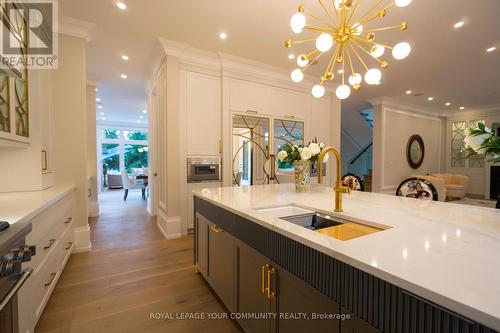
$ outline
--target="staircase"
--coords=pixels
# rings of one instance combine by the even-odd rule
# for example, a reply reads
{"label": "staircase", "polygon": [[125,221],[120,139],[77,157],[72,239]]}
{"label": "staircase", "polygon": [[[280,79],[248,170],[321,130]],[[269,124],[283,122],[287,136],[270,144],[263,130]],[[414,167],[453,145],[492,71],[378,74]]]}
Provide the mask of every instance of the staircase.
{"label": "staircase", "polygon": [[372,192],[372,169],[370,169],[368,174],[363,175],[364,189],[365,192]]}

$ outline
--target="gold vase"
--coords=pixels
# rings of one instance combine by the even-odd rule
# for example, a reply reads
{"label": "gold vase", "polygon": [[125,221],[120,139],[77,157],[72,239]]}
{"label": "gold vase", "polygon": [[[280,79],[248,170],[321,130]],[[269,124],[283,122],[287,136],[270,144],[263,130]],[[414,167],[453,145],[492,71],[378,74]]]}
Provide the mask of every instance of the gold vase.
{"label": "gold vase", "polygon": [[309,161],[304,161],[300,160],[302,161],[296,161],[293,163],[295,171],[295,188],[296,192],[306,192],[309,190],[309,186],[310,174],[311,166]]}

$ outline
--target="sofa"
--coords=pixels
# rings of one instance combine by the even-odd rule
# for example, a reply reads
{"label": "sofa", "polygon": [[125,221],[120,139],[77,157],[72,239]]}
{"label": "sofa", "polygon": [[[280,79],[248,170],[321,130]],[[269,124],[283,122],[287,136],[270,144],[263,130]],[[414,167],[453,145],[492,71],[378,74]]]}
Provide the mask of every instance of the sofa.
{"label": "sofa", "polygon": [[459,199],[465,197],[468,188],[469,178],[468,176],[459,174],[451,174],[445,173],[447,174],[433,174],[432,176],[442,179],[447,190],[446,195],[447,197],[455,199]]}
{"label": "sofa", "polygon": [[441,178],[429,175],[415,175],[411,176],[414,177],[424,179],[432,183],[436,190],[438,195],[438,201],[446,201],[447,193],[447,188],[446,188],[444,180]]}

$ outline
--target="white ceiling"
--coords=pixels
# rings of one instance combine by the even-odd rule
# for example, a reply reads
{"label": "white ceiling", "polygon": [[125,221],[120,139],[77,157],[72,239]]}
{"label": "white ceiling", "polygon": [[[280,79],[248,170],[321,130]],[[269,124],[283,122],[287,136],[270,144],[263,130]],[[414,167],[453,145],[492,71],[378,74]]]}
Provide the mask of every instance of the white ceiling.
{"label": "white ceiling", "polygon": [[[89,76],[97,81],[99,90],[97,94],[101,100],[107,121],[136,123],[143,110],[147,108],[146,86],[151,74],[150,70],[158,37],[185,43],[197,48],[244,57],[291,70],[296,66],[294,61],[288,60],[289,50],[283,47],[283,40],[296,37],[289,28],[289,20],[299,3],[303,3],[312,13],[321,14],[321,9],[316,0],[293,1],[273,0],[147,0],[124,0],[128,7],[125,11],[119,10],[112,0],[63,0],[59,2],[61,15],[95,23],[92,40],[88,43],[87,56],[87,68]],[[391,45],[401,41],[409,41],[413,47],[412,54],[403,61],[389,59],[390,67],[383,71],[382,83],[377,86],[365,86],[343,103],[343,110],[352,111],[360,108],[370,99],[383,96],[392,97],[430,112],[456,111],[462,104],[468,110],[500,105],[500,4],[499,0],[466,1],[462,0],[414,0],[411,5],[405,8],[392,7],[382,23],[376,22],[370,26],[393,25],[408,21],[410,28],[406,31],[392,31],[377,34],[378,41]],[[317,74],[324,69],[325,59],[310,69]],[[460,20],[466,21],[466,25],[457,31],[452,25]],[[406,96],[406,89],[424,95],[419,97]],[[228,39],[222,42],[218,36],[221,31],[227,32]],[[489,46],[498,46],[497,51],[490,53],[485,52]],[[119,57],[126,53],[131,59],[126,62]],[[367,7],[376,0],[362,0]],[[124,72],[129,78],[124,80],[119,77]],[[452,102],[452,107],[445,107],[444,102]],[[435,97],[433,102],[426,101],[429,96]]]}

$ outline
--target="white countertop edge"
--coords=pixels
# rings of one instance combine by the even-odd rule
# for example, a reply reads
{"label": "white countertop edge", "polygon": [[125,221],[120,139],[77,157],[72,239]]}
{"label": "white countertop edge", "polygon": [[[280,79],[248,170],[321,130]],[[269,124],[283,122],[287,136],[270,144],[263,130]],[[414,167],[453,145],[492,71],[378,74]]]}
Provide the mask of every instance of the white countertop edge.
{"label": "white countertop edge", "polygon": [[[446,309],[450,310],[467,319],[475,321],[494,330],[500,330],[500,319],[471,307],[466,304],[461,303],[428,289],[419,286],[375,267],[359,261],[309,239],[284,229],[260,220],[251,215],[245,213],[245,208],[237,210],[211,198],[199,193],[193,192],[193,195],[210,202],[217,206],[222,208],[268,229],[272,230],[312,248],[370,274],[375,276],[422,298]],[[292,204],[305,209],[312,209],[305,206],[298,205]],[[251,213],[255,214],[255,210],[251,208]]]}

